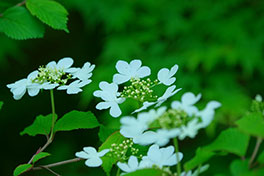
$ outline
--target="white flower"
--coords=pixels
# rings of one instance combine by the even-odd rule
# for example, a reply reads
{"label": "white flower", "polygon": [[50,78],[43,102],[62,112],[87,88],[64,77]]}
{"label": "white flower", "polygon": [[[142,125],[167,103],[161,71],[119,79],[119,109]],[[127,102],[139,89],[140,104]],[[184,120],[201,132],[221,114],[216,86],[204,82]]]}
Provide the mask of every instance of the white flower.
{"label": "white flower", "polygon": [[80,158],[87,159],[85,162],[85,166],[86,165],[89,167],[97,167],[101,165],[102,163],[102,161],[100,157],[104,156],[108,151],[109,153],[109,149],[106,149],[99,152],[97,152],[95,148],[91,147],[84,147],[83,150],[85,151],[77,152],[75,155],[75,156]]}
{"label": "white flower", "polygon": [[187,136],[191,138],[194,138],[198,132],[199,129],[202,128],[201,124],[199,123],[197,118],[194,119],[188,122],[187,126],[183,125],[185,126],[181,126],[181,132],[179,134],[179,139],[182,140],[186,138]]}
{"label": "white flower", "polygon": [[158,98],[157,103],[155,107],[157,107],[161,105],[163,103],[169,98],[174,95],[179,91],[182,89],[180,88],[175,90],[176,86],[174,85],[169,87],[168,87],[165,92],[162,96]]}
{"label": "white flower", "polygon": [[129,65],[126,61],[119,60],[116,65],[116,68],[119,73],[114,75],[113,78],[113,82],[117,84],[121,84],[126,82],[130,80],[132,78],[143,78],[150,75],[151,71],[149,67],[145,66],[141,67],[142,63],[141,60],[132,60]]}
{"label": "white flower", "polygon": [[198,112],[199,111],[197,107],[193,106],[194,104],[200,100],[201,96],[201,94],[199,94],[196,96],[192,93],[190,92],[186,92],[188,93],[184,93],[181,98],[181,102],[177,101],[172,102],[171,107],[174,109],[179,109],[183,110],[190,116],[197,114]]}
{"label": "white flower", "polygon": [[164,166],[171,166],[175,165],[180,161],[182,160],[183,156],[184,155],[180,152],[177,153],[177,155],[179,159],[179,161],[177,161],[176,155],[174,152],[174,148],[173,146],[169,146],[165,148],[159,148],[159,146],[155,144],[148,149],[147,156],[144,156],[142,159],[142,161],[149,162],[153,164],[151,165],[155,165],[161,168]]}
{"label": "white flower", "polygon": [[143,106],[138,109],[136,109],[136,110],[132,112],[132,114],[140,112],[147,109],[149,107],[155,104],[157,102],[149,102],[147,101],[143,103]]}
{"label": "white flower", "polygon": [[169,86],[173,84],[176,80],[176,79],[177,78],[173,77],[177,71],[178,69],[178,65],[176,64],[170,69],[172,70],[170,70],[166,68],[162,68],[158,73],[158,80],[165,85]]}
{"label": "white flower", "polygon": [[261,102],[262,102],[262,96],[259,94],[257,94],[255,98],[256,101]]}
{"label": "white flower", "polygon": [[7,86],[13,94],[14,99],[17,100],[21,99],[26,92],[27,91],[30,96],[36,96],[39,92],[41,88],[40,85],[41,84],[33,83],[32,80],[35,79],[38,74],[38,71],[33,71],[33,72],[29,74],[27,78],[23,79],[20,80],[15,82],[16,83],[8,84]]}
{"label": "white flower", "polygon": [[121,115],[121,110],[118,105],[119,104],[123,103],[125,99],[123,98],[119,98],[117,97],[121,94],[119,93],[118,92],[118,85],[114,83],[110,83],[110,84],[104,81],[100,82],[99,86],[101,90],[98,90],[93,93],[93,95],[97,97],[101,97],[104,101],[105,102],[101,102],[96,105],[96,109],[103,110],[101,109],[106,109],[110,108],[110,115],[114,117],[117,117]]}
{"label": "white flower", "polygon": [[82,68],[70,68],[65,71],[69,73],[70,73],[74,76],[71,78],[75,79],[73,78],[77,78],[83,81],[85,81],[89,79],[92,75],[92,71],[94,70],[95,66],[96,65],[91,65],[91,63],[90,62],[86,62],[83,66]]}
{"label": "white flower", "polygon": [[130,157],[127,164],[125,163],[118,162],[117,165],[121,170],[127,173],[135,171],[139,169],[141,169],[145,167],[144,163],[140,162],[139,164],[137,157],[133,156],[130,156]]}
{"label": "white flower", "polygon": [[180,131],[179,129],[173,129],[169,130],[165,129],[160,129],[155,132],[156,131],[147,131],[140,135],[132,141],[134,141],[134,143],[142,145],[156,144],[160,146],[164,146],[169,143],[170,139],[175,137],[179,135]]}
{"label": "white flower", "polygon": [[58,62],[57,64],[55,61],[53,61],[50,62],[45,66],[52,69],[55,69],[61,71],[65,71],[71,67],[73,63],[73,59],[69,57],[67,57],[60,59]]}
{"label": "white flower", "polygon": [[76,94],[80,92],[82,92],[81,86],[82,87],[83,87],[91,82],[91,80],[82,81],[78,80],[75,80],[75,81],[71,83],[68,85],[64,85],[57,88],[59,90],[68,90],[66,91],[67,93],[68,94]]}
{"label": "white flower", "polygon": [[216,101],[212,101],[210,102],[206,105],[206,108],[198,113],[198,116],[200,116],[202,120],[201,125],[204,128],[208,126],[212,121],[215,113],[215,109],[220,107],[221,105],[222,104]]}

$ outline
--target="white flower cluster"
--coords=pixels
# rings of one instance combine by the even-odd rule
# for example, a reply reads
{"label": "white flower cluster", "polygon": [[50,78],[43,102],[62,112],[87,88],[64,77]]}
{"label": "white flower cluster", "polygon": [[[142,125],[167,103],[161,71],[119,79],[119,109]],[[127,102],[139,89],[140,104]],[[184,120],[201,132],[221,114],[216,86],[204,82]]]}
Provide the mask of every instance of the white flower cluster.
{"label": "white flower cluster", "polygon": [[171,139],[176,137],[182,140],[187,137],[194,138],[198,132],[199,129],[207,127],[213,119],[215,113],[215,109],[221,106],[220,102],[214,101],[209,102],[203,110],[199,110],[194,104],[201,99],[201,93],[196,96],[192,92],[188,92],[182,95],[181,101],[174,101],[171,105],[171,109],[167,109],[166,107],[161,107],[157,110],[153,110],[153,109],[148,112],[139,113],[137,117],[128,116],[121,118],[121,124],[120,133],[124,136],[128,138],[132,138],[134,143],[144,145],[149,145],[154,143],[160,146],[166,145]]}
{"label": "white flower cluster", "polygon": [[82,68],[77,68],[71,67],[73,64],[73,59],[68,57],[60,59],[57,63],[54,61],[48,63],[47,65],[36,70],[31,73],[25,78],[15,82],[16,83],[8,84],[7,86],[13,94],[14,99],[18,100],[22,98],[22,97],[27,91],[30,96],[35,96],[39,93],[41,89],[48,90],[54,89],[57,87],[58,90],[66,90],[68,94],[76,94],[82,91],[81,87],[83,87],[91,82],[90,77],[91,79],[93,69],[95,68],[95,65],[92,65],[87,61]]}
{"label": "white flower cluster", "polygon": [[[120,169],[126,173],[132,172],[140,169],[147,168],[151,168],[154,166],[155,166],[161,169],[165,166],[171,166],[175,165],[182,160],[183,156],[182,152],[174,153],[174,148],[173,146],[169,146],[165,148],[159,148],[159,146],[154,144],[155,145],[150,146],[150,147],[147,153],[147,156],[143,156],[141,161],[139,162],[137,157],[132,155],[128,160],[128,163],[126,163],[118,162],[117,165]],[[177,160],[178,157],[178,162]],[[176,156],[177,154],[177,158]]]}
{"label": "white flower cluster", "polygon": [[[104,81],[100,82],[99,87],[101,90],[94,91],[94,96],[99,97],[104,101],[97,104],[96,108],[100,110],[110,108],[110,115],[114,117],[118,117],[122,114],[119,104],[123,103],[127,98],[131,98],[137,101],[142,104],[142,107],[134,111],[134,113],[144,110],[153,105],[159,106],[165,101],[169,98],[177,93],[181,89],[176,89],[176,85],[172,85],[176,80],[174,76],[178,69],[178,65],[174,65],[171,69],[164,68],[159,71],[157,76],[158,80],[152,81],[148,77],[146,80],[142,79],[152,74],[150,68],[146,66],[142,66],[142,62],[139,60],[132,60],[130,63],[120,60],[116,64],[116,68],[118,73],[113,76],[113,83],[109,83]],[[159,97],[153,94],[153,87],[160,84],[169,86],[163,95]],[[126,82],[130,81],[130,85],[124,87],[123,91],[119,92],[119,85],[126,83]]]}

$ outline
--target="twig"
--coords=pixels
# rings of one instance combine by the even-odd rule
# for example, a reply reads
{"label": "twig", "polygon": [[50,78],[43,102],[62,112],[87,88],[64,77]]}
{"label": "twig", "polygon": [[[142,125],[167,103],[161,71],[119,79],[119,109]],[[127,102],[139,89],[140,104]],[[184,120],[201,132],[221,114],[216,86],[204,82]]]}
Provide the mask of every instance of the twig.
{"label": "twig", "polygon": [[258,137],[256,143],[255,148],[250,159],[249,164],[250,169],[252,164],[252,163],[254,160],[256,156],[259,149],[260,145],[262,141],[262,138]]}
{"label": "twig", "polygon": [[55,172],[49,168],[47,167],[42,166],[44,170],[45,169],[48,170],[48,171],[57,176],[61,176],[61,175]]}
{"label": "twig", "polygon": [[40,170],[44,168],[49,168],[58,166],[70,163],[77,162],[84,159],[79,158],[75,158],[73,159],[67,160],[59,162],[46,165],[42,166],[34,167],[30,170]]}

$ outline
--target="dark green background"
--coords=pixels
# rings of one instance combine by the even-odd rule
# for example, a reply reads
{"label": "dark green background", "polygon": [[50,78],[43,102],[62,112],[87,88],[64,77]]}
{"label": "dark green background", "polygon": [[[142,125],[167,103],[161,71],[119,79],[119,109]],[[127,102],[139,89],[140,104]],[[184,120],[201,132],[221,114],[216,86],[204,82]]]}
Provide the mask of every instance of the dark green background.
{"label": "dark green background", "polygon": [[[44,92],[33,98],[26,95],[19,101],[15,101],[5,85],[25,77],[32,71],[52,60],[56,60],[68,56],[73,58],[76,66],[80,66],[87,61],[96,64],[92,83],[86,87],[83,93],[76,95],[68,95],[64,92],[55,91],[56,110],[59,116],[74,109],[83,110],[90,110],[95,113],[101,123],[108,124],[108,120],[112,118],[107,113],[95,111],[95,106],[98,99],[93,99],[92,92],[97,89],[99,82],[103,80],[110,81],[115,70],[114,66],[117,60],[121,59],[129,61],[133,59],[141,59],[144,65],[151,67],[154,79],[160,68],[173,66],[175,64],[179,64],[179,70],[176,75],[177,79],[176,86],[184,89],[172,99],[179,99],[181,94],[188,91],[204,94],[201,105],[210,100],[219,100],[223,105],[217,112],[215,123],[206,130],[201,131],[195,140],[186,140],[180,143],[181,150],[186,153],[184,159],[190,159],[199,144],[206,144],[213,139],[220,129],[233,124],[234,120],[239,118],[248,109],[251,99],[258,93],[263,95],[264,61],[263,57],[264,41],[264,2],[259,0],[131,0],[59,0],[69,11],[68,33],[47,28],[43,39],[18,41],[7,38],[4,34],[0,34],[0,73],[1,77],[0,100],[4,101],[4,106],[0,113],[1,119],[1,169],[2,175],[11,175],[12,171],[18,164],[27,162],[37,149],[45,143],[45,137],[38,137],[20,136],[19,132],[32,123],[35,117],[40,114],[46,115],[51,112],[49,92]],[[80,151],[82,147],[90,145],[98,147],[100,143],[96,134],[99,129],[59,133],[56,137],[55,143],[47,149],[54,155],[42,163],[48,163],[73,158],[75,152]],[[54,169],[63,175],[104,175],[103,170],[86,168],[82,162]],[[210,170],[204,175],[212,175],[212,173],[220,173],[227,174],[228,169],[222,170],[224,162],[228,168],[229,158],[220,158],[213,159]],[[0,5],[0,13],[20,1],[1,0]],[[49,175],[49,172],[36,172],[35,175]],[[219,163],[223,164],[220,168]]]}

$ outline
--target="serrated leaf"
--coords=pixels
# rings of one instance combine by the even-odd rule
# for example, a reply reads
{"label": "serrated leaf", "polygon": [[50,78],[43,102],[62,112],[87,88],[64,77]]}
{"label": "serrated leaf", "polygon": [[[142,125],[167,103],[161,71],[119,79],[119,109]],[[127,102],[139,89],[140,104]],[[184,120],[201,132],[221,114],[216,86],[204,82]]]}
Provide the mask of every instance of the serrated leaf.
{"label": "serrated leaf", "polygon": [[2,109],[3,103],[4,102],[0,101],[0,111]]}
{"label": "serrated leaf", "polygon": [[138,170],[124,175],[125,176],[160,176],[164,173],[163,172],[162,170],[154,169],[140,169],[142,170]]}
{"label": "serrated leaf", "polygon": [[[38,134],[47,135],[50,133],[51,128],[52,124],[52,116],[54,115],[50,114],[45,116],[41,115],[37,116],[35,120],[32,125],[29,126],[24,129],[20,134],[21,135],[27,134],[31,136],[34,136]],[[57,118],[57,116],[55,116],[55,121]]]}
{"label": "serrated leaf", "polygon": [[51,0],[27,0],[26,3],[26,7],[28,8],[32,15],[36,16],[39,19],[44,23],[55,29],[63,30],[67,32],[69,32],[67,28],[67,26],[68,16],[67,18],[68,13],[66,9],[59,3],[55,1]]}
{"label": "serrated leaf", "polygon": [[203,148],[209,151],[226,151],[230,153],[236,154],[240,156],[245,156],[246,152],[249,142],[250,137],[247,135],[239,131],[238,129],[234,128],[229,128],[229,129],[222,131],[218,137],[210,144]]}
{"label": "serrated leaf", "polygon": [[21,174],[25,172],[33,166],[30,164],[22,164],[18,166],[17,166],[14,171],[13,174],[15,176],[21,175]]}
{"label": "serrated leaf", "polygon": [[46,152],[41,152],[37,154],[36,154],[33,159],[32,161],[33,165],[35,163],[41,159],[42,159],[46,157],[51,155],[50,154]]}
{"label": "serrated leaf", "polygon": [[79,129],[89,129],[97,127],[100,125],[97,120],[93,113],[89,112],[83,112],[74,110],[66,114],[56,122],[54,129],[56,132],[59,131],[69,131]]}
{"label": "serrated leaf", "polygon": [[39,22],[28,12],[26,8],[17,6],[10,8],[6,10],[0,18],[0,32],[6,33],[5,34],[9,37],[15,39],[21,40],[26,39],[39,38],[43,37],[44,33],[44,29],[43,25]]}
{"label": "serrated leaf", "polygon": [[[107,139],[99,148],[99,151],[103,151],[102,150],[111,148],[111,145],[114,143],[118,145],[119,144],[123,142],[126,138],[119,133],[121,132],[117,132],[113,133],[111,136],[110,135]],[[113,166],[117,161],[117,159],[113,157],[111,157],[107,155],[106,155],[101,158],[103,162],[102,166],[104,171],[105,171],[108,176],[110,176],[110,172]]]}
{"label": "serrated leaf", "polygon": [[116,131],[115,129],[111,129],[106,127],[102,125],[101,124],[98,135],[101,142],[103,142],[112,134]]}
{"label": "serrated leaf", "polygon": [[253,136],[260,137],[264,138],[264,121],[263,114],[261,113],[249,113],[235,123],[238,125],[239,130],[243,131],[245,133]]}
{"label": "serrated leaf", "polygon": [[215,155],[215,153],[211,151],[206,150],[202,148],[198,148],[196,151],[195,157],[190,160],[184,164],[184,166],[185,170],[189,170],[193,169],[198,166],[201,165],[207,161],[213,156]]}

